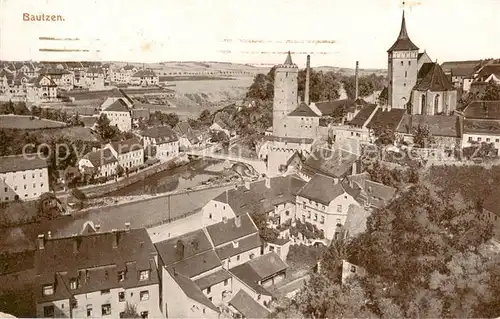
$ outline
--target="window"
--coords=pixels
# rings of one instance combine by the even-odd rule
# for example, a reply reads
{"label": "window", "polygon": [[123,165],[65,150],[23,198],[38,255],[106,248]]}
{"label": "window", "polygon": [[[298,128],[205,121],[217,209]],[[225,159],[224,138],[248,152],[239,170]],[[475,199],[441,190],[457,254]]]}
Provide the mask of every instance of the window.
{"label": "window", "polygon": [[500,139],[495,139],[496,144],[497,143],[500,142]]}
{"label": "window", "polygon": [[35,178],[35,174],[33,172],[32,177],[33,178]]}
{"label": "window", "polygon": [[405,71],[405,77],[407,77],[407,71]]}
{"label": "window", "polygon": [[341,219],[336,219],[336,224],[337,226],[341,226]]}
{"label": "window", "polygon": [[27,185],[24,185],[24,189],[27,189]]}
{"label": "window", "polygon": [[408,65],[411,65],[411,61],[408,61]]}
{"label": "window", "polygon": [[44,174],[40,173],[40,177],[44,176],[42,175]]}
{"label": "window", "polygon": [[490,138],[486,138],[486,142],[490,142]]}
{"label": "window", "polygon": [[149,291],[145,290],[147,291],[141,291],[140,294],[140,300],[143,301],[149,300]]}
{"label": "window", "polygon": [[468,140],[470,143],[472,141],[472,137],[469,137]]}
{"label": "window", "polygon": [[337,205],[337,212],[342,212],[342,205]]}
{"label": "window", "polygon": [[54,294],[54,286],[52,285],[47,285],[43,286],[43,295],[45,296],[49,296]]}
{"label": "window", "polygon": [[401,66],[403,66],[404,62],[402,61],[400,62]]}
{"label": "window", "polygon": [[209,294],[211,293],[211,287],[207,287],[209,288],[206,288],[206,293]]}
{"label": "window", "polygon": [[[225,279],[224,282],[224,286],[227,286],[228,284],[228,279]],[[253,254],[252,253],[252,255],[253,255]]]}
{"label": "window", "polygon": [[103,289],[105,290],[101,290],[101,295],[108,294],[110,293],[110,289]]}
{"label": "window", "polygon": [[76,278],[72,278],[70,281],[70,289],[73,290],[77,289],[77,280]]}
{"label": "window", "polygon": [[141,271],[140,274],[140,279],[138,280],[142,281],[150,279],[149,278],[149,270],[143,270],[145,271]]}
{"label": "window", "polygon": [[240,259],[240,255],[237,255],[236,260],[239,261]]}
{"label": "window", "polygon": [[53,317],[54,317],[54,306],[52,305],[48,306],[46,306],[42,309],[44,309],[44,317],[48,318]]}
{"label": "window", "polygon": [[[104,316],[105,315],[110,315],[111,313],[111,305],[109,304],[105,304],[101,306],[102,315]],[[87,311],[88,313],[88,310]]]}
{"label": "window", "polygon": [[350,272],[355,273],[356,271],[356,266],[352,265],[351,264]]}
{"label": "window", "polygon": [[315,212],[314,221],[317,221],[318,219],[318,214],[316,213]]}
{"label": "window", "polygon": [[321,217],[320,223],[323,224],[325,223],[325,218],[326,217],[322,216]]}
{"label": "window", "polygon": [[119,282],[124,281],[125,277],[125,273],[124,271],[120,271],[118,274],[118,280],[121,281]]}
{"label": "window", "polygon": [[212,301],[213,298],[211,297],[207,298],[210,300],[208,301]]}
{"label": "window", "polygon": [[483,139],[480,137],[479,136],[477,140],[480,141]]}
{"label": "window", "polygon": [[45,186],[43,185],[45,184],[41,183],[41,187]]}
{"label": "window", "polygon": [[23,175],[23,179],[26,179],[26,175]]}
{"label": "window", "polygon": [[118,294],[119,302],[121,302],[125,301],[125,292],[119,292]]}
{"label": "window", "polygon": [[6,186],[4,189],[4,192],[7,192],[8,190],[8,188]]}

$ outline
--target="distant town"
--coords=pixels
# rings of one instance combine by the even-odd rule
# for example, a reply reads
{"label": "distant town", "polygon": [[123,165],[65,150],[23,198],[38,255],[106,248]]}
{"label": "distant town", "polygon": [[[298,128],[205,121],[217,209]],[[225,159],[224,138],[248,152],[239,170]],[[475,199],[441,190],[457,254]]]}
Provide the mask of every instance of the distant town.
{"label": "distant town", "polygon": [[311,68],[314,57],[307,54],[305,70],[295,64],[301,55],[283,54],[283,62],[270,68],[217,62],[169,62],[150,64],[112,62],[62,61],[56,62],[0,61],[0,286],[0,316],[55,318],[397,318],[471,317],[492,318],[500,316],[500,159],[500,58],[486,57],[471,61],[447,61],[440,63],[411,40],[403,10],[400,29],[394,26],[395,42],[387,49],[387,71],[376,73],[361,69],[359,61],[353,61],[354,75],[329,67]]}

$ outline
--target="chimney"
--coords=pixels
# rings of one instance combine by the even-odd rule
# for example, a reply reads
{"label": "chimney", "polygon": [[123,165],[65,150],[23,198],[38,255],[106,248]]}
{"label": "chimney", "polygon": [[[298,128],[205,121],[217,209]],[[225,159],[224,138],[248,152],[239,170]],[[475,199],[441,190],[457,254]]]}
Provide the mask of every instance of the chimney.
{"label": "chimney", "polygon": [[130,222],[126,222],[125,225],[125,230],[128,231],[130,230]]}
{"label": "chimney", "polygon": [[234,221],[235,225],[235,226],[239,228],[241,225],[241,220],[240,216],[236,216]]}
{"label": "chimney", "polygon": [[359,61],[356,61],[355,74],[355,100],[357,100],[359,96]]}
{"label": "chimney", "polygon": [[245,181],[245,188],[249,190],[250,190],[250,181]]}
{"label": "chimney", "polygon": [[39,250],[43,250],[44,248],[45,238],[44,234],[39,234],[38,237],[37,242],[38,240],[38,248]]}
{"label": "chimney", "polygon": [[266,176],[265,179],[265,184],[266,188],[269,188],[267,189],[271,188],[271,185],[270,178]]}
{"label": "chimney", "polygon": [[75,236],[75,238],[73,238],[73,254],[77,254],[78,252],[78,237]]}
{"label": "chimney", "polygon": [[112,231],[113,237],[112,235],[113,239],[112,246],[114,248],[118,248],[118,233],[116,229],[113,229]]}
{"label": "chimney", "polygon": [[181,260],[184,258],[184,245],[182,241],[183,240],[179,240],[181,239],[177,240],[176,247],[175,245],[177,257]]}
{"label": "chimney", "polygon": [[96,224],[98,225],[95,225],[95,229],[97,233],[98,232],[100,231],[100,224]]}
{"label": "chimney", "polygon": [[310,55],[307,55],[306,70],[306,80],[305,85],[304,100],[305,104],[309,105],[310,101],[310,95],[309,91],[310,89]]}

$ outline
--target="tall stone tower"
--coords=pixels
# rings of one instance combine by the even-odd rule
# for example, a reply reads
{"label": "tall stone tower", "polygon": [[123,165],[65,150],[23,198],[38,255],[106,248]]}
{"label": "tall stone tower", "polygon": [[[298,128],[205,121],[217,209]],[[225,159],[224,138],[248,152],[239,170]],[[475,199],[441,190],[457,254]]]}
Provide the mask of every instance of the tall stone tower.
{"label": "tall stone tower", "polygon": [[277,65],[275,70],[274,89],[273,112],[273,135],[277,137],[287,137],[290,127],[287,127],[287,115],[297,108],[298,104],[297,102],[298,74],[298,66],[292,62],[291,55],[289,51],[287,57],[283,64]]}
{"label": "tall stone tower", "polygon": [[391,108],[405,109],[407,104],[410,100],[410,95],[412,90],[416,83],[418,71],[418,55],[419,49],[410,39],[407,32],[405,20],[405,15],[403,10],[401,28],[398,38],[388,51],[388,76],[389,80],[388,93],[388,103]]}

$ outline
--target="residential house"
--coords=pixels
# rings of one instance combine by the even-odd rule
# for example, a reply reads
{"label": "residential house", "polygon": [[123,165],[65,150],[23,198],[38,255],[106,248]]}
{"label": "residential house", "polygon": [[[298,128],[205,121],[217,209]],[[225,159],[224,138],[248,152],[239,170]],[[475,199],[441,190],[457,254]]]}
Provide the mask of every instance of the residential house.
{"label": "residential house", "polygon": [[367,127],[370,131],[371,142],[374,142],[382,133],[387,132],[395,132],[400,124],[406,111],[405,109],[397,109],[386,106],[384,107],[379,107],[375,114],[367,125]]}
{"label": "residential house", "polygon": [[231,135],[231,129],[223,122],[219,120],[215,120],[213,124],[211,125],[209,129],[212,131],[225,133],[227,137],[230,137]]}
{"label": "residential house", "polygon": [[463,124],[462,147],[463,148],[483,143],[484,142],[489,143],[493,143],[496,150],[500,149],[500,101],[473,101],[463,110],[464,117]]}
{"label": "residential house", "polygon": [[417,75],[417,81],[412,91],[409,109],[411,114],[434,115],[444,114],[448,115],[455,111],[457,102],[457,91],[438,63],[424,63],[419,71]]}
{"label": "residential house", "polygon": [[21,72],[30,78],[37,77],[38,75],[38,73],[33,63],[31,62],[26,62],[28,63],[24,63],[18,71]]}
{"label": "residential house", "polygon": [[260,304],[254,299],[244,290],[239,290],[229,302],[229,307],[231,311],[235,317],[244,318],[266,318],[271,312]]}
{"label": "residential house", "polygon": [[116,126],[119,130],[123,132],[129,132],[132,128],[132,123],[131,112],[125,100],[121,98],[117,98],[114,102],[110,102],[114,98],[108,98],[101,106],[101,114],[105,114],[110,121],[110,125]]}
{"label": "residential house", "polygon": [[159,84],[159,77],[154,71],[150,70],[139,70],[131,76],[130,82],[132,85],[141,86],[158,86]]}
{"label": "residential house", "polygon": [[341,149],[332,149],[322,148],[314,151],[312,155],[307,158],[300,166],[299,176],[308,181],[317,174],[325,175],[334,178],[340,178],[357,173],[360,169],[359,155],[357,154],[358,150],[356,148],[349,151]]}
{"label": "residential house", "polygon": [[229,219],[249,213],[254,214],[267,214],[276,226],[284,223],[288,220],[293,220],[295,215],[295,196],[305,182],[295,175],[289,175],[271,178],[251,183],[247,182],[242,186],[224,192],[207,203],[203,208],[203,225],[210,225],[221,222],[225,219]]}
{"label": "residential house", "polygon": [[276,253],[272,252],[258,257],[238,266],[234,267],[229,270],[233,276],[233,292],[237,292],[243,290],[259,303],[267,308],[272,298],[271,293],[265,288],[267,288],[280,282],[286,278],[286,270],[288,266]]}
{"label": "residential house", "polygon": [[428,128],[434,140],[434,145],[429,145],[425,147],[452,150],[459,149],[461,142],[461,120],[459,116],[427,115],[415,115],[405,114],[396,131],[397,138],[409,143],[413,143],[415,129],[419,126]]}
{"label": "residential house", "polygon": [[125,65],[125,66],[118,69],[116,69],[112,70],[111,75],[111,82],[117,83],[120,84],[130,84],[131,82],[132,75],[133,75],[138,72],[137,68],[132,65]]}
{"label": "residential house", "polygon": [[352,263],[346,260],[342,260],[342,269],[341,280],[342,284],[346,283],[347,280],[355,276],[362,277],[366,276],[367,273],[365,268],[361,267],[354,263]]}
{"label": "residential house", "polygon": [[228,269],[239,265],[259,256],[261,251],[261,242],[258,229],[248,214],[244,214],[230,219],[224,218],[221,222],[207,226],[206,229],[208,235],[211,240],[217,254],[222,263],[224,268]]}
{"label": "residential house", "polygon": [[132,138],[127,140],[116,142],[112,142],[107,144],[104,148],[110,150],[113,155],[118,161],[118,165],[122,167],[126,171],[134,167],[137,167],[144,164],[144,150],[142,142],[137,138]]}
{"label": "residential house", "polygon": [[332,125],[331,128],[332,142],[339,144],[346,142],[344,141],[352,140],[368,142],[370,138],[370,130],[366,127],[370,121],[375,114],[378,108],[378,106],[374,104],[366,104],[356,111],[355,115],[352,113],[347,113],[347,122],[341,125]]}
{"label": "residential house", "polygon": [[57,86],[61,89],[68,90],[72,90],[74,87],[74,73],[64,69],[54,69],[46,68],[48,69],[44,69],[41,73],[56,83]]}
{"label": "residential house", "polygon": [[85,80],[86,88],[88,88],[91,90],[100,90],[104,89],[105,85],[105,78],[104,71],[100,68],[89,68],[85,73]]}
{"label": "residential house", "polygon": [[179,152],[179,140],[175,132],[168,126],[163,126],[159,127],[155,127],[148,129],[144,131],[140,134],[143,140],[143,144],[145,149],[150,148],[154,148],[153,154],[157,158],[166,161],[178,156]]}
{"label": "residential house", "polygon": [[27,86],[27,100],[35,102],[49,102],[58,100],[58,85],[50,78],[44,75],[40,75],[36,78],[30,80],[30,86]]}
{"label": "residential house", "polygon": [[93,151],[85,155],[79,160],[78,164],[79,170],[83,173],[87,173],[93,175],[98,178],[101,177],[107,177],[112,176],[117,174],[118,160],[110,149],[100,149],[102,150]]}
{"label": "residential house", "polygon": [[0,202],[7,202],[17,200],[34,200],[44,193],[49,192],[49,179],[47,162],[36,154],[26,154],[22,155],[6,156],[0,158]]}
{"label": "residential house", "polygon": [[173,129],[177,135],[179,139],[179,146],[181,150],[188,150],[192,148],[192,147],[196,147],[202,144],[204,140],[203,138],[203,134],[191,128],[190,124],[186,121],[184,121],[176,124],[176,125]]}
{"label": "residential house", "polygon": [[[271,252],[275,252],[282,260],[286,261],[291,244],[290,236],[289,231],[280,232],[280,236],[273,240],[265,242],[262,239],[262,254],[270,253]],[[283,237],[282,233],[285,234]]]}
{"label": "residential house", "polygon": [[467,61],[448,61],[441,64],[441,67],[446,75],[450,78],[455,88],[461,88],[464,92],[468,92],[470,90],[470,86],[474,79],[476,73],[482,62],[481,60],[471,60]]}
{"label": "residential house", "polygon": [[488,82],[492,81],[497,84],[500,84],[500,64],[488,64],[481,67],[477,73],[476,78],[475,80],[479,82]]}
{"label": "residential house", "polygon": [[345,223],[350,204],[360,206],[356,199],[360,193],[360,189],[351,187],[348,182],[335,178],[320,174],[316,174],[312,178],[297,194],[296,204],[297,208],[296,217],[303,223],[308,222],[315,226],[324,233],[326,239],[331,240],[339,236],[342,226]]}
{"label": "residential house", "polygon": [[161,315],[160,308],[160,283],[158,273],[158,260],[157,253],[145,229],[127,229],[109,232],[92,232],[64,238],[47,238],[43,235],[38,236],[37,249],[35,255],[35,266],[36,272],[34,292],[36,303],[37,317],[64,317],[71,318],[108,317],[117,318],[122,316],[127,303],[136,305],[138,314],[143,318],[157,318]]}

